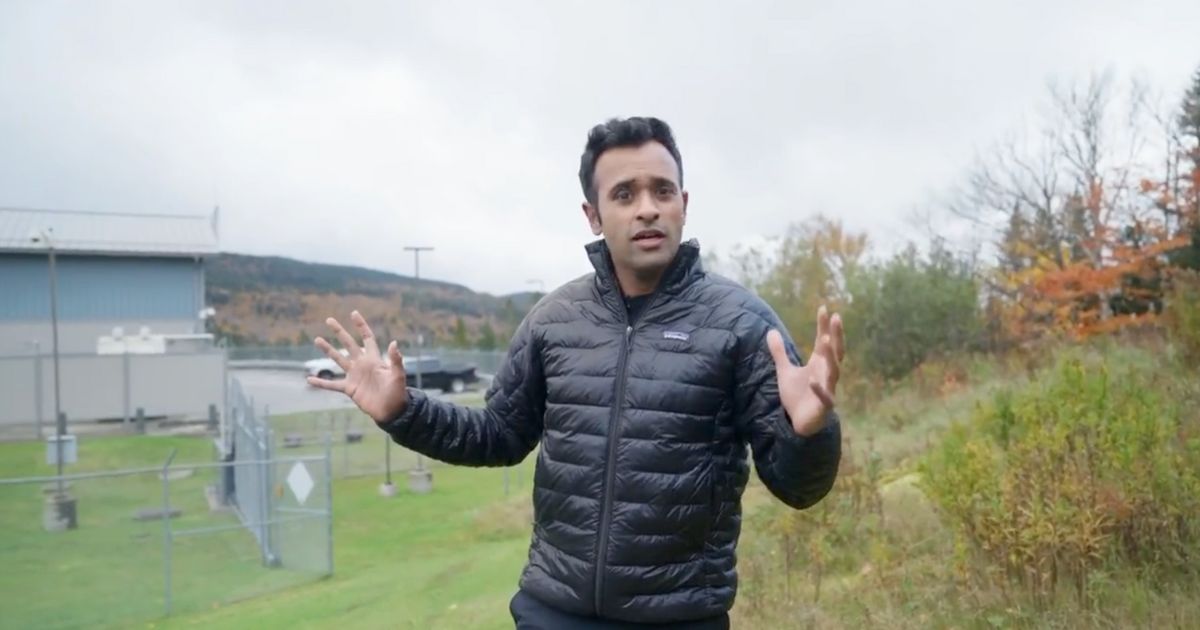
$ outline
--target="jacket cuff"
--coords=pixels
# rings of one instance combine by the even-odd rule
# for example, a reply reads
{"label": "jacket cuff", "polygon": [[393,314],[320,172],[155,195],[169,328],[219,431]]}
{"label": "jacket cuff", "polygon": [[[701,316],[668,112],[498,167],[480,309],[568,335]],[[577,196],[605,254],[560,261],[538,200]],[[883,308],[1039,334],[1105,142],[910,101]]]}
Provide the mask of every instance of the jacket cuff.
{"label": "jacket cuff", "polygon": [[835,410],[831,410],[827,413],[825,426],[819,431],[807,437],[796,432],[786,412],[781,410],[777,427],[782,442],[790,447],[801,449],[813,443],[821,443],[837,437],[840,433],[840,420]]}
{"label": "jacket cuff", "polygon": [[404,427],[411,423],[414,419],[420,415],[427,401],[427,396],[423,391],[412,388],[407,388],[408,401],[403,411],[395,417],[378,424],[381,429],[390,434],[394,434],[399,428]]}

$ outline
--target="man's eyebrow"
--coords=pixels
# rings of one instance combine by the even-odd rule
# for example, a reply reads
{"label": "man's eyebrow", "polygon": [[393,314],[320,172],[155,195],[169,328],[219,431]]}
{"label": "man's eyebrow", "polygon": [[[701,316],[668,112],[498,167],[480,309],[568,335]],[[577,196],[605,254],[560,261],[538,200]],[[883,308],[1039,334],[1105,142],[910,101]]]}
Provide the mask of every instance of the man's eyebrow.
{"label": "man's eyebrow", "polygon": [[674,180],[664,177],[655,176],[651,178],[651,183],[655,186],[667,185],[674,189],[678,187]]}
{"label": "man's eyebrow", "polygon": [[610,187],[608,192],[610,193],[614,192],[623,188],[632,188],[636,178],[626,178],[628,179],[621,180],[617,182]]}

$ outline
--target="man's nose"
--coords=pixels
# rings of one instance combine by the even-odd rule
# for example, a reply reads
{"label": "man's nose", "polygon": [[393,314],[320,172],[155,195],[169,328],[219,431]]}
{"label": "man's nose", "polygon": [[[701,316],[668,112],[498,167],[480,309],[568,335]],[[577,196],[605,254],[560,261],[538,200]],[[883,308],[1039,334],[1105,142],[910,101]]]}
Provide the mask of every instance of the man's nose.
{"label": "man's nose", "polygon": [[639,221],[649,223],[657,221],[661,213],[652,195],[647,194],[639,195],[639,201],[637,209],[636,217]]}

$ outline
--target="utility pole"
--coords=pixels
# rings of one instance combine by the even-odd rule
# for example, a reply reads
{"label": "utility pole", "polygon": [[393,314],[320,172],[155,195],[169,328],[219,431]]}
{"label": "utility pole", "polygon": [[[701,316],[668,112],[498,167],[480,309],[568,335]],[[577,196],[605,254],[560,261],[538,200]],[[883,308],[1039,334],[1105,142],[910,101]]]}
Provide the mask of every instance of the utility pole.
{"label": "utility pole", "polygon": [[56,491],[51,505],[46,508],[52,512],[47,514],[46,525],[50,528],[75,529],[77,522],[75,501],[66,491],[63,478],[64,455],[63,451],[66,432],[66,416],[61,412],[59,338],[58,331],[56,255],[52,228],[37,231],[30,239],[35,243],[44,243],[48,251],[49,277],[49,295],[52,332],[52,342],[54,385],[54,408],[56,423],[55,449],[57,470]]}
{"label": "utility pole", "polygon": [[[423,493],[430,491],[432,484],[432,473],[424,468],[422,455],[417,453],[417,469],[410,472],[410,488],[416,492]],[[423,386],[422,380],[424,335],[422,330],[417,327],[417,357],[415,362],[416,372],[416,387],[419,391]],[[420,290],[419,284],[420,280],[420,253],[425,252],[431,252],[435,249],[430,246],[406,246],[403,250],[413,252],[414,258],[414,278],[417,284],[416,291]]]}

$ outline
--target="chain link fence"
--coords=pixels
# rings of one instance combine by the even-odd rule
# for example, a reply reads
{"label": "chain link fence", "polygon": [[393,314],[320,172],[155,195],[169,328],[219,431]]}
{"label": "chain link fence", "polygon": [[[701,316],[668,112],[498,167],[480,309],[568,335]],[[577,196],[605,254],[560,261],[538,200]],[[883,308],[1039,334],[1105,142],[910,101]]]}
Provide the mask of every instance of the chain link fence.
{"label": "chain link fence", "polygon": [[[230,427],[235,448],[228,450],[210,436],[94,436],[80,440],[78,459],[63,477],[45,474],[55,469],[44,463],[45,445],[37,442],[3,443],[0,470],[27,476],[0,478],[0,553],[6,568],[0,575],[0,628],[130,627],[165,615],[211,609],[307,582],[333,573],[332,518],[332,468],[328,441],[305,453],[275,454],[267,414],[257,411],[232,380],[231,406],[241,418]],[[70,502],[71,521],[62,519],[64,502]]]}
{"label": "chain link fence", "polygon": [[[398,445],[367,416],[354,408],[300,413],[271,417],[274,452],[308,456],[324,452],[326,441],[330,443],[329,451],[332,475],[336,479],[368,477],[377,477],[382,483],[389,480],[398,487],[407,484],[410,471],[423,468],[434,472],[436,488],[436,471],[448,465],[420,455]],[[496,488],[498,495],[505,496],[528,491],[528,473],[519,467],[503,468],[502,484]],[[468,395],[450,397],[454,402],[471,406],[484,405],[482,391]]]}

